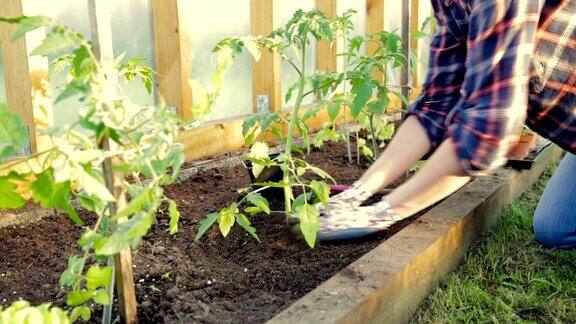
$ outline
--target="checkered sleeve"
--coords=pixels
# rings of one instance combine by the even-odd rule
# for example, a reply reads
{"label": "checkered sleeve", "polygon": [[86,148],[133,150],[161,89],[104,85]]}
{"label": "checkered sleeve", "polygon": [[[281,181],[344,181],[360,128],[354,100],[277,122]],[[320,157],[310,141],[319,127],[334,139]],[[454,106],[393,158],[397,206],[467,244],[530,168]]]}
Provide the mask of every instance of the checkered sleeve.
{"label": "checkered sleeve", "polygon": [[542,1],[534,0],[498,0],[482,1],[471,1],[467,46],[466,71],[461,90],[461,98],[454,109],[455,114],[448,128],[449,135],[455,144],[458,157],[467,172],[472,175],[483,175],[491,172],[505,163],[508,152],[518,139],[518,135],[525,121],[528,101],[528,92],[529,70],[542,5]]}
{"label": "checkered sleeve", "polygon": [[437,23],[436,33],[432,40],[430,45],[429,68],[423,85],[422,94],[410,105],[406,117],[415,116],[423,126],[431,143],[432,149],[436,148],[444,139],[446,135],[446,120],[449,113],[460,100],[460,89],[464,78],[466,54],[466,39],[451,31],[449,19],[444,11],[440,9],[437,1],[433,1],[435,16]]}

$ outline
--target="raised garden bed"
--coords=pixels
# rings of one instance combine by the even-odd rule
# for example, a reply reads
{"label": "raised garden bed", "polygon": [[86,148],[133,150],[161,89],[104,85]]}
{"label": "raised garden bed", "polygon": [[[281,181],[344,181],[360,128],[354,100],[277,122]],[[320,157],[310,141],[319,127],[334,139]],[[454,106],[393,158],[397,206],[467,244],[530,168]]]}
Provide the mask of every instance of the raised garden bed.
{"label": "raised garden bed", "polygon": [[[267,320],[379,244],[412,220],[403,222],[368,241],[338,245],[322,245],[312,250],[300,239],[293,236],[286,226],[284,216],[279,214],[259,218],[253,221],[263,243],[259,243],[239,228],[234,228],[228,238],[222,238],[216,227],[199,242],[194,241],[199,222],[208,214],[237,199],[236,188],[249,186],[250,178],[237,159],[228,159],[224,162],[212,163],[212,167],[202,167],[193,172],[189,172],[183,181],[166,189],[168,196],[178,202],[182,214],[179,233],[175,236],[168,235],[165,226],[155,226],[138,250],[134,251],[134,260],[140,321],[145,322],[180,321],[233,322],[237,321],[260,322]],[[5,227],[0,232],[0,244],[3,248],[0,259],[0,304],[6,305],[19,298],[24,298],[32,302],[55,301],[57,305],[65,305],[65,292],[58,285],[58,278],[66,266],[68,253],[77,253],[75,241],[81,234],[80,228],[74,226],[64,214],[38,221],[39,214],[50,215],[52,211],[35,211],[32,224],[14,225],[15,220],[22,221],[22,215],[14,215],[4,220]],[[350,183],[358,179],[368,164],[358,167],[347,164],[344,143],[327,143],[322,151],[312,152],[309,162],[320,166],[342,183]],[[168,223],[168,215],[159,215],[160,223]],[[273,209],[282,210],[279,201],[272,201]],[[98,320],[99,313],[95,313],[93,320]]]}
{"label": "raised garden bed", "polygon": [[546,166],[552,161],[561,159],[562,151],[555,146],[550,146],[537,155],[532,169],[520,172],[502,170],[493,176],[476,179],[372,250],[328,280],[268,322],[273,323],[319,323],[330,322],[353,323],[396,323],[407,322],[422,300],[439,284],[440,278],[456,267],[471,244],[486,228],[495,223],[501,210],[515,199],[538,179]]}
{"label": "raised garden bed", "polygon": [[[501,208],[517,196],[538,177],[547,162],[559,157],[559,151],[553,146],[540,154],[532,170],[520,173],[505,171],[491,177],[477,179],[420,218],[407,220],[367,241],[319,246],[311,251],[303,241],[290,234],[281,215],[257,218],[253,223],[258,230],[263,243],[258,243],[246,233],[236,228],[226,240],[215,229],[199,242],[194,241],[198,223],[205,215],[239,197],[234,188],[250,185],[250,178],[241,165],[202,169],[178,184],[167,188],[168,195],[179,203],[182,213],[180,232],[175,236],[168,235],[164,226],[156,226],[134,254],[134,260],[140,321],[145,322],[264,322],[330,322],[340,320],[348,322],[394,322],[407,320],[420,302],[437,284],[441,276],[455,267],[470,244],[496,216]],[[66,266],[67,254],[77,252],[75,241],[81,232],[63,214],[25,225],[9,226],[0,231],[0,244],[4,247],[0,257],[0,303],[6,305],[19,298],[25,298],[33,302],[53,300],[59,305],[65,305],[65,291],[58,286],[58,277]],[[346,164],[344,145],[329,143],[324,150],[311,153],[310,162],[322,167],[343,183],[353,182],[366,168]],[[159,215],[159,221],[167,224],[167,216]]]}

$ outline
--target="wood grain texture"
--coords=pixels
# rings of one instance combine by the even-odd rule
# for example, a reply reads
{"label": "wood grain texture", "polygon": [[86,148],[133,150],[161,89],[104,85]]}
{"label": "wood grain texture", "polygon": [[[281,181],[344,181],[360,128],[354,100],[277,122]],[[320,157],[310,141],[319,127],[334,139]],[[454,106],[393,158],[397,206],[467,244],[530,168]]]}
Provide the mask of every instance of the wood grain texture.
{"label": "wood grain texture", "polygon": [[[280,56],[267,51],[263,51],[260,59],[257,63],[253,61],[252,70],[253,107],[255,112],[257,111],[257,95],[267,95],[269,99],[270,111],[279,111],[282,107],[281,78],[281,61]],[[277,19],[276,6],[278,0],[251,0],[251,34],[266,36],[274,30]]]}
{"label": "wood grain texture", "polygon": [[[410,22],[410,32],[413,33],[419,30],[419,19],[420,15],[419,4],[419,0],[411,0],[410,15],[411,13]],[[418,64],[413,68],[412,77],[412,86],[419,86],[420,79],[418,68]],[[419,44],[419,40],[415,37],[411,37],[410,42],[410,46],[413,51],[418,55]]]}
{"label": "wood grain texture", "polygon": [[[51,143],[48,137],[39,135],[39,129],[53,127],[53,113],[51,89],[48,78],[48,59],[40,56],[29,56],[30,52],[41,43],[45,36],[45,28],[40,28],[27,34],[23,37],[16,40],[12,39],[16,26],[0,22],[0,45],[4,66],[4,73],[6,89],[7,103],[11,111],[19,115],[29,130],[31,151],[36,153],[51,148]],[[0,6],[0,16],[6,17],[37,14],[38,9],[30,5],[26,6],[22,0],[3,0]]]}
{"label": "wood grain texture", "polygon": [[192,118],[191,111],[193,94],[189,86],[189,81],[192,75],[191,50],[191,42],[186,23],[190,18],[184,17],[184,8],[186,0],[152,0],[154,38],[156,71],[158,72],[157,81],[160,94],[167,105],[176,107],[178,113],[186,119]]}
{"label": "wood grain texture", "polygon": [[[385,5],[384,0],[366,0],[366,34],[373,34],[378,32],[384,29],[385,18],[384,17],[385,9]],[[373,55],[377,48],[377,45],[369,42],[366,46],[366,53],[369,55]],[[376,71],[375,73],[375,77],[380,80],[384,80],[384,76],[382,72]]]}
{"label": "wood grain texture", "polygon": [[[321,71],[337,72],[337,40],[331,42],[324,40],[317,43],[316,48],[316,69]],[[335,17],[337,14],[337,6],[338,0],[316,0],[315,6],[317,10],[321,11],[329,18]]]}

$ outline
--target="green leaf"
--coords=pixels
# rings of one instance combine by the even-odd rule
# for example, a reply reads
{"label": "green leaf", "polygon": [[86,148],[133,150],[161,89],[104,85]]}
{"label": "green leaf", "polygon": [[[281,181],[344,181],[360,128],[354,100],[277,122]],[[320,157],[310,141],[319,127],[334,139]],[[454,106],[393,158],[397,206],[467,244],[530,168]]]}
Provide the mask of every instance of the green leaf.
{"label": "green leaf", "polygon": [[217,213],[210,213],[205,219],[200,222],[200,228],[199,226],[198,232],[195,238],[195,240],[199,240],[213,224],[217,221],[221,214]]}
{"label": "green leaf", "polygon": [[107,287],[111,282],[113,270],[111,266],[101,267],[97,264],[91,266],[86,273],[86,287],[90,290],[94,290],[103,287]]}
{"label": "green leaf", "polygon": [[10,182],[8,177],[0,177],[0,209],[13,208],[22,208],[25,204],[25,200],[17,193],[15,191],[17,187],[14,183]]}
{"label": "green leaf", "polygon": [[82,305],[88,302],[92,297],[92,291],[86,290],[82,289],[84,290],[74,291],[70,292],[67,296],[67,305],[70,306],[77,306]]}
{"label": "green leaf", "polygon": [[[269,148],[267,144],[263,142],[256,142],[251,148],[250,152],[247,156],[253,159],[259,159],[268,158],[269,156]],[[253,163],[252,170],[252,172],[256,178],[257,178],[260,174],[264,169],[266,167],[257,163]]]}
{"label": "green leaf", "polygon": [[29,143],[28,132],[26,127],[19,116],[9,111],[8,106],[4,104],[0,104],[0,150],[2,157],[11,151],[5,151],[6,148],[11,147],[15,151],[19,150],[28,143]]}
{"label": "green leaf", "polygon": [[40,27],[45,26],[51,23],[51,19],[47,17],[41,16],[32,16],[28,17],[24,17],[19,21],[19,25],[15,32],[14,32],[12,40],[15,40],[21,37],[27,33]]}
{"label": "green leaf", "polygon": [[331,181],[335,181],[333,179],[328,173],[318,167],[312,166],[307,167],[314,173],[319,176],[323,179],[330,179]]}
{"label": "green leaf", "polygon": [[314,206],[307,204],[298,207],[296,211],[296,215],[300,222],[300,228],[303,235],[308,245],[312,248],[315,246],[318,231],[320,227],[319,216],[319,211]]}
{"label": "green leaf", "polygon": [[108,256],[116,254],[131,245],[135,247],[142,237],[147,234],[154,220],[154,216],[150,214],[137,214],[129,219],[128,221],[118,224],[117,228],[101,247],[96,247],[95,252],[99,255]]}
{"label": "green leaf", "polygon": [[310,186],[314,191],[318,199],[324,206],[324,207],[328,208],[328,202],[329,198],[330,190],[329,186],[326,183],[317,181],[316,180],[312,180],[310,184]]}
{"label": "green leaf", "polygon": [[66,84],[66,86],[58,96],[54,102],[57,103],[65,100],[76,95],[83,95],[87,94],[91,87],[83,80],[76,78]]}
{"label": "green leaf", "polygon": [[110,303],[110,297],[106,289],[104,288],[100,289],[99,289],[93,293],[93,297],[92,297],[95,303],[102,305],[109,305]]}
{"label": "green leaf", "polygon": [[245,198],[257,207],[267,214],[270,214],[270,209],[268,201],[261,194],[257,193],[251,193]]}
{"label": "green leaf", "polygon": [[119,211],[113,218],[113,220],[119,220],[130,216],[138,212],[143,211],[149,206],[154,205],[155,195],[153,189],[148,188],[141,192],[128,203],[125,208]]}
{"label": "green leaf", "polygon": [[249,220],[245,215],[241,214],[237,214],[236,217],[236,223],[240,226],[253,237],[259,242],[260,242],[260,240],[256,233],[256,229],[255,228],[251,226],[251,224]]}
{"label": "green leaf", "polygon": [[357,88],[354,87],[352,90],[355,95],[352,105],[351,110],[354,117],[357,117],[365,106],[368,101],[372,96],[373,89],[371,83],[367,81],[365,81]]}
{"label": "green leaf", "polygon": [[41,44],[32,51],[30,55],[35,55],[50,56],[55,55],[70,48],[78,45],[70,36],[63,32],[50,32],[46,37]]}
{"label": "green leaf", "polygon": [[90,319],[91,315],[91,309],[87,306],[76,306],[78,307],[74,307],[71,313],[70,317],[70,321],[73,323],[77,321],[80,317],[83,321],[87,321]]}
{"label": "green leaf", "polygon": [[238,212],[236,204],[232,204],[231,206],[224,208],[220,211],[218,221],[220,230],[223,236],[226,237],[229,233],[233,225],[234,225],[236,216]]}
{"label": "green leaf", "polygon": [[292,210],[297,210],[302,206],[306,204],[308,204],[308,202],[311,198],[311,194],[309,193],[301,194],[297,197],[294,200],[292,204]]}
{"label": "green leaf", "polygon": [[180,217],[180,213],[178,210],[176,202],[170,199],[169,204],[169,215],[170,219],[169,224],[169,231],[171,235],[176,234],[178,231],[178,225]]}
{"label": "green leaf", "polygon": [[71,201],[71,186],[70,181],[66,181],[59,183],[55,182],[52,168],[50,168],[37,175],[36,180],[31,187],[34,201],[46,208],[57,208],[67,212],[71,220],[77,224],[82,225],[83,221],[72,206]]}
{"label": "green leaf", "polygon": [[95,178],[84,170],[78,168],[73,171],[79,187],[85,191],[89,195],[94,196],[106,202],[110,202],[115,201],[114,197],[102,182]]}
{"label": "green leaf", "polygon": [[68,269],[66,269],[61,275],[59,279],[59,285],[62,287],[69,287],[73,286],[76,282],[77,276]]}

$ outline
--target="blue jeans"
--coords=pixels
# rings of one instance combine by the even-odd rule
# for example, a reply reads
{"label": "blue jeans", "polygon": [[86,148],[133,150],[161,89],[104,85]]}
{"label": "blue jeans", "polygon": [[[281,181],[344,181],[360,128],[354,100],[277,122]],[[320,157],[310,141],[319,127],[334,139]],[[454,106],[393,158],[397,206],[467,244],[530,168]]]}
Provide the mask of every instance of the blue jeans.
{"label": "blue jeans", "polygon": [[547,247],[562,249],[571,249],[576,247],[576,155],[567,153],[552,177],[544,191],[535,212],[534,219],[534,229],[537,240],[542,244]]}

